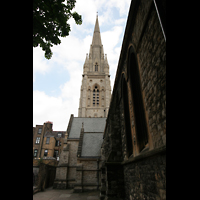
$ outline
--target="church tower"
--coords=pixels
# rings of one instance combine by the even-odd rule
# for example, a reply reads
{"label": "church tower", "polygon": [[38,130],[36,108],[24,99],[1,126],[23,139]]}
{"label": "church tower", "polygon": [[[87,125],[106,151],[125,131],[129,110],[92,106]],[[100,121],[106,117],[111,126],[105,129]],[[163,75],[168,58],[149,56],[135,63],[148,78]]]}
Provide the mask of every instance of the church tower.
{"label": "church tower", "polygon": [[110,78],[109,71],[109,65],[107,59],[107,54],[104,54],[103,46],[101,40],[99,24],[98,20],[98,16],[97,14],[96,21],[93,36],[92,43],[90,46],[89,57],[86,53],[86,59],[83,68],[82,82],[80,94],[79,108],[78,113],[78,117],[107,117],[110,102],[111,94]]}

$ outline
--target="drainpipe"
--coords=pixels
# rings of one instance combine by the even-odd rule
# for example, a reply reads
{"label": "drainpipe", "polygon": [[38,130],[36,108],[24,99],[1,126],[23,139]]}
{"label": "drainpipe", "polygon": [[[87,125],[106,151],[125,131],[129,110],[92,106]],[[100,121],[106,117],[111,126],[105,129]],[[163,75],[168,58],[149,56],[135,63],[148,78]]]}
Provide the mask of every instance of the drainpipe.
{"label": "drainpipe", "polygon": [[97,159],[97,191],[99,188],[99,159]]}
{"label": "drainpipe", "polygon": [[159,14],[159,10],[163,9],[162,8],[162,6],[157,4],[156,5],[156,0],[153,0],[154,2],[155,7],[158,17],[161,27],[165,41],[166,43],[166,35],[165,31],[167,30],[164,30],[165,26],[165,21],[164,24],[164,29],[163,27],[162,20],[164,20],[163,17],[164,19],[164,15],[161,20],[160,13],[162,15],[161,11]]}

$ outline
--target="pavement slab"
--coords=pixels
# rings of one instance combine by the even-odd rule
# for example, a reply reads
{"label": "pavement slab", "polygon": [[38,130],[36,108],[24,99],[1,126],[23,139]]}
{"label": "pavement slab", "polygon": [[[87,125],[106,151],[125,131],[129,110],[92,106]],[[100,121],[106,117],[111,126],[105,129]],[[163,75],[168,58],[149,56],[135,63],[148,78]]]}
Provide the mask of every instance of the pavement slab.
{"label": "pavement slab", "polygon": [[52,188],[45,189],[45,191],[38,192],[33,195],[33,200],[99,200],[100,198],[100,192],[98,191],[87,192],[79,193],[73,193],[73,189],[59,190],[53,189],[53,187],[50,187]]}

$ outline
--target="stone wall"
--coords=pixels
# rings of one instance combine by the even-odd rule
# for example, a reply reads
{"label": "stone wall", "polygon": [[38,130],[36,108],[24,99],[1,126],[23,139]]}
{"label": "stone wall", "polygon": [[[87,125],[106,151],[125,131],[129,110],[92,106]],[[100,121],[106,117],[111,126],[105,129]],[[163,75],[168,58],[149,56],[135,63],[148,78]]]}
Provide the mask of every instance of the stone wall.
{"label": "stone wall", "polygon": [[77,158],[77,153],[79,141],[78,139],[74,140],[72,139],[68,139],[68,144],[70,144],[69,151],[69,162],[68,166],[67,183],[67,188],[74,188],[74,184],[76,183],[76,174]]}
{"label": "stone wall", "polygon": [[[166,70],[166,44],[155,7],[154,1],[136,0],[132,0],[127,23],[114,86],[106,125],[102,147],[102,158],[103,162],[101,170],[102,174],[101,179],[101,199],[121,199],[125,200],[134,199],[151,199],[162,200],[166,199],[166,159]],[[138,93],[141,97],[140,101],[137,101],[138,95],[134,95]],[[142,118],[144,126],[140,125],[141,120],[137,120]],[[119,189],[125,187],[125,192]],[[142,112],[137,112],[140,107]],[[146,130],[142,129],[146,126]]]}
{"label": "stone wall", "polygon": [[69,162],[71,166],[72,166],[76,165],[77,161],[77,152],[79,141],[79,139],[73,139],[75,140],[71,139],[68,139],[68,144],[70,144],[69,149]]}
{"label": "stone wall", "polygon": [[38,179],[37,184],[38,189],[42,191],[49,187],[53,186],[53,183],[55,178],[56,168],[55,166],[51,166],[43,163],[40,163],[38,175]]}
{"label": "stone wall", "polygon": [[100,186],[101,182],[100,180],[101,174],[100,170],[101,162],[100,163],[99,159],[83,159],[83,158],[78,160],[79,163],[77,164],[76,173],[76,181],[74,189],[75,192],[87,191],[94,190],[98,190]]}
{"label": "stone wall", "polygon": [[[45,174],[47,174],[48,176],[48,173],[51,173],[47,171],[50,169],[56,170],[56,168],[50,168],[50,166],[56,167],[58,163],[58,161],[54,158],[47,157],[46,159],[42,159],[34,158],[33,161],[33,169],[34,179],[35,181],[34,186],[38,186],[40,184],[39,181],[41,181],[41,176],[47,176]],[[43,168],[45,167],[41,168],[40,166],[41,164],[49,167]],[[49,176],[52,178],[53,176],[53,180],[55,178],[55,174]],[[51,179],[50,185],[54,185],[53,184]],[[40,174],[42,173],[45,173],[44,175]],[[40,171],[43,170],[43,172]],[[48,186],[48,185],[49,184],[45,185]],[[41,190],[41,189],[42,188],[38,189]]]}
{"label": "stone wall", "polygon": [[126,165],[124,165],[124,180],[125,186],[126,200],[135,199],[142,199],[146,200],[147,199],[158,200],[166,199],[166,155],[164,154],[160,154],[150,157],[145,158],[147,159],[142,159],[136,162],[131,163]]}
{"label": "stone wall", "polygon": [[33,160],[33,167],[35,167],[39,166],[39,162],[40,164],[41,162],[45,164],[47,164],[53,166],[57,166],[58,162],[54,157],[45,157],[41,159],[35,158]]}
{"label": "stone wall", "polygon": [[33,166],[33,167],[34,181],[33,186],[37,186],[38,184],[38,179],[39,167],[37,166]]}
{"label": "stone wall", "polygon": [[67,187],[67,175],[68,171],[69,155],[69,146],[71,145],[67,144],[67,140],[65,139],[64,138],[64,143],[63,150],[60,155],[60,158],[59,163],[56,169],[56,175],[53,186],[54,189],[66,189]]}
{"label": "stone wall", "polygon": [[140,46],[138,57],[138,61],[140,64],[140,69],[142,89],[144,93],[144,101],[146,108],[148,114],[149,130],[151,134],[153,144],[152,144],[154,148],[158,147],[166,143],[166,44],[162,32],[155,8],[152,8],[144,33],[144,35],[141,41]]}

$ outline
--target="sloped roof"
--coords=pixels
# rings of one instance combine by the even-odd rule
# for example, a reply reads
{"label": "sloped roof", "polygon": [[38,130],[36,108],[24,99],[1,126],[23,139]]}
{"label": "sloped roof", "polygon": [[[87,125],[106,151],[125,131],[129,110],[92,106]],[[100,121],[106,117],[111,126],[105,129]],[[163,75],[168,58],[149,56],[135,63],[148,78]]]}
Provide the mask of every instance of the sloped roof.
{"label": "sloped roof", "polygon": [[46,131],[44,135],[44,137],[57,137],[58,132],[59,133],[62,133],[62,136],[60,137],[64,138],[65,136],[66,131]]}
{"label": "sloped roof", "polygon": [[101,147],[103,140],[103,132],[101,133],[86,133],[84,132],[83,136],[83,140],[82,147],[81,156],[86,157],[90,157],[88,156],[94,157],[101,156]]}
{"label": "sloped roof", "polygon": [[93,133],[98,132],[102,132],[103,134],[106,122],[106,118],[88,118],[74,117],[72,123],[68,138],[78,138],[80,137],[80,133],[82,126],[82,122],[83,124],[84,132],[89,132]]}

